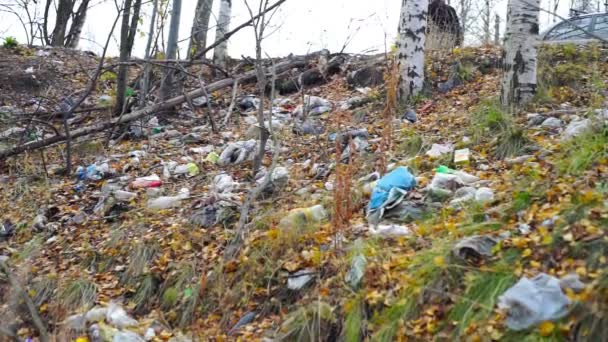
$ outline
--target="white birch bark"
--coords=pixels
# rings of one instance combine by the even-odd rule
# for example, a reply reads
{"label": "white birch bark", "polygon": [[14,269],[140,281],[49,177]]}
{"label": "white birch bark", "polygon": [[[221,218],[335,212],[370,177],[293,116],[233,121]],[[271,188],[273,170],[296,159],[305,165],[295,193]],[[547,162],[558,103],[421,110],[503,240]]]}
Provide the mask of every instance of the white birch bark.
{"label": "white birch bark", "polygon": [[[232,4],[232,0],[220,0],[220,8],[216,32],[216,41],[224,37],[224,36],[229,30],[231,16]],[[227,52],[228,42],[224,41],[215,48],[213,57],[214,63],[223,68],[225,67]]]}
{"label": "white birch bark", "polygon": [[403,102],[418,94],[423,89],[424,79],[424,55],[425,37],[427,22],[428,4],[428,0],[403,0],[401,9],[399,25],[399,34],[397,44],[398,58],[400,73],[399,99]]}
{"label": "white birch bark", "polygon": [[506,107],[520,107],[532,99],[536,92],[537,76],[537,46],[539,42],[539,22],[540,0],[509,0],[508,6],[505,37],[505,49],[503,61],[503,72],[501,98],[502,105]]}

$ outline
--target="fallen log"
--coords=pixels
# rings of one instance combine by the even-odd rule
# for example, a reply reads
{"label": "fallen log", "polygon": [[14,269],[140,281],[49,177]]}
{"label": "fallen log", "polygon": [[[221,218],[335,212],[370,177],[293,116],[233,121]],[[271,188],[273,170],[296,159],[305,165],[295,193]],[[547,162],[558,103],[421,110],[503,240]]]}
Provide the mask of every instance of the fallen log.
{"label": "fallen log", "polygon": [[[103,131],[111,128],[115,125],[127,123],[144,117],[149,115],[170,109],[187,101],[187,98],[197,98],[202,96],[206,93],[211,93],[232,86],[237,78],[240,84],[256,80],[256,71],[252,70],[232,78],[226,78],[208,85],[204,90],[200,88],[192,91],[184,95],[178,96],[124,115],[106,122],[102,122],[87,126],[81,128],[70,132],[71,139],[74,139]],[[0,151],[0,160],[28,151],[32,151],[58,143],[66,141],[67,137],[63,135],[55,135],[55,136],[5,149]],[[281,73],[294,68],[301,68],[306,66],[308,58],[298,58],[296,59],[290,59],[275,65],[276,73]]]}

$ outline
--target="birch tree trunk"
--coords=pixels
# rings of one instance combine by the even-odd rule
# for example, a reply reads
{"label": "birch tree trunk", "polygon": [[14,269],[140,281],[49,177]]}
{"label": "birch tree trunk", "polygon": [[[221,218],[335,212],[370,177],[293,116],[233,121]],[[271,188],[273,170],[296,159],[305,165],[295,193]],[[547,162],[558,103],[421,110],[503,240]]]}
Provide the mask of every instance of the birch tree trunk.
{"label": "birch tree trunk", "polygon": [[532,99],[536,92],[537,73],[537,47],[539,40],[539,22],[540,0],[509,0],[507,15],[503,64],[503,72],[501,98],[501,102],[504,107],[520,107]]}
{"label": "birch tree trunk", "polygon": [[[220,0],[220,9],[218,18],[218,22],[216,32],[216,40],[223,38],[225,34],[229,31],[229,27],[230,23],[232,6],[232,0]],[[228,42],[224,41],[214,49],[214,54],[213,59],[214,63],[223,68],[225,67],[226,61]]]}
{"label": "birch tree trunk", "polygon": [[408,100],[412,97],[418,95],[423,88],[424,80],[424,56],[425,36],[427,24],[428,0],[403,0],[401,9],[399,25],[399,32],[397,44],[399,69],[400,71],[399,99],[402,103]]}
{"label": "birch tree trunk", "polygon": [[[166,59],[171,60],[175,60],[176,58],[178,46],[179,26],[181,14],[181,0],[174,0],[172,9],[168,40],[167,43]],[[173,86],[173,70],[166,68],[164,72],[165,74],[161,86],[161,99],[165,100],[171,97],[173,94],[172,90]]]}
{"label": "birch tree trunk", "polygon": [[66,40],[66,47],[71,48],[77,48],[80,38],[85,21],[88,8],[89,0],[83,0],[80,5],[78,9],[73,16],[72,23],[68,36]]}
{"label": "birch tree trunk", "polygon": [[190,44],[188,49],[188,53],[190,57],[194,56],[197,52],[202,50],[206,47],[207,35],[209,28],[209,23],[213,4],[213,0],[198,0],[192,27]]}

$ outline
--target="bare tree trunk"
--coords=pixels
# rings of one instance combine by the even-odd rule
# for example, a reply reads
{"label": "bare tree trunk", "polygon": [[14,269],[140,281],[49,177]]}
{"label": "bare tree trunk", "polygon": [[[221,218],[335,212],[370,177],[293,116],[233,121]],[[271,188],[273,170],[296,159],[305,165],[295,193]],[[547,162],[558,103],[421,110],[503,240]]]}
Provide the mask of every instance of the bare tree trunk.
{"label": "bare tree trunk", "polygon": [[495,16],[494,39],[494,45],[499,46],[500,44],[500,17],[497,13]]}
{"label": "bare tree trunk", "polygon": [[42,30],[43,40],[44,44],[49,45],[51,44],[51,40],[50,37],[48,33],[48,29],[49,15],[51,5],[53,1],[54,0],[46,0],[43,18]]}
{"label": "bare tree trunk", "polygon": [[78,0],[58,0],[55,16],[55,24],[50,37],[48,25],[52,5],[56,2],[52,0],[46,0],[44,10],[42,29],[42,41],[49,45],[59,47],[65,46],[71,48],[77,47],[86,18],[87,13],[90,0],[82,0],[75,11]]}
{"label": "bare tree trunk", "polygon": [[483,21],[484,27],[484,44],[488,45],[490,44],[491,30],[490,32],[491,22],[491,17],[490,0],[485,0],[484,7]]}
{"label": "bare tree trunk", "polygon": [[129,25],[130,19],[130,15],[132,8],[132,0],[125,0],[123,6],[121,29],[120,50],[120,55],[119,59],[121,63],[119,67],[117,78],[116,103],[116,112],[121,113],[125,104],[125,96],[127,84],[128,72],[128,65],[124,63],[129,59],[129,33],[130,29]]}
{"label": "bare tree trunk", "polygon": [[537,47],[539,40],[539,22],[540,0],[509,0],[508,6],[505,39],[505,56],[503,62],[503,73],[501,99],[502,105],[506,107],[518,107],[524,105],[534,97],[536,90]]}
{"label": "bare tree trunk", "polygon": [[[166,59],[172,60],[177,58],[176,57],[178,46],[179,27],[181,12],[181,0],[174,0],[171,14],[171,18],[167,46]],[[176,92],[172,92],[173,82],[173,70],[166,68],[161,87],[161,99],[165,100],[171,97]]]}
{"label": "bare tree trunk", "polygon": [[424,78],[424,57],[425,35],[427,23],[427,18],[428,0],[402,0],[402,4],[399,25],[399,34],[397,43],[399,68],[401,76],[399,90],[399,98],[402,103],[419,94],[423,88]]}
{"label": "bare tree trunk", "polygon": [[[147,43],[146,45],[144,59],[149,60],[150,58],[152,43],[154,39],[154,35],[156,22],[156,18],[158,10],[158,0],[154,0],[149,30]],[[144,68],[142,85],[140,91],[140,100],[139,106],[144,107],[145,106],[147,94],[149,88],[150,76],[150,63],[146,61]]]}
{"label": "bare tree trunk", "polygon": [[[220,0],[220,9],[216,33],[216,41],[222,39],[226,34],[229,30],[231,16],[232,4],[232,0]],[[228,43],[225,39],[221,44],[217,45],[214,50],[213,60],[215,64],[225,69]]]}
{"label": "bare tree trunk", "polygon": [[90,0],[83,0],[80,5],[77,11],[73,16],[72,23],[68,36],[66,40],[65,46],[71,48],[77,48],[86,18],[88,7]]}
{"label": "bare tree trunk", "polygon": [[73,8],[74,2],[70,0],[59,0],[56,16],[55,26],[52,33],[51,44],[53,46],[63,46],[66,34],[68,22],[70,18]]}
{"label": "bare tree trunk", "polygon": [[207,35],[209,28],[209,23],[213,4],[213,0],[198,0],[195,14],[191,31],[191,37],[187,56],[192,57],[199,51],[200,51],[206,47],[207,39]]}

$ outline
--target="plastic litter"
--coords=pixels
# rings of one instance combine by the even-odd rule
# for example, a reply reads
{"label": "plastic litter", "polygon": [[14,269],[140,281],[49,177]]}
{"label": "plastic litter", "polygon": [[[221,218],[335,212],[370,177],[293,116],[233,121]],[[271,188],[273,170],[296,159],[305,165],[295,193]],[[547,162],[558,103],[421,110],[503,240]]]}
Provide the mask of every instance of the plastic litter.
{"label": "plastic litter", "polygon": [[8,219],[5,219],[0,225],[0,241],[4,240],[2,239],[7,239],[13,235],[15,231],[15,225],[11,223]]}
{"label": "plastic litter", "polygon": [[103,163],[99,165],[95,164],[90,165],[85,168],[81,166],[77,167],[76,174],[79,180],[90,180],[97,181],[103,179],[106,174],[110,173],[110,169],[108,163]]}
{"label": "plastic litter", "polygon": [[314,277],[315,270],[306,268],[308,269],[303,269],[289,275],[288,280],[288,289],[296,291],[302,289],[312,281]]}
{"label": "plastic litter", "polygon": [[457,189],[454,194],[454,199],[449,203],[452,205],[457,205],[463,203],[469,202],[475,199],[476,189],[472,187],[464,187]]}
{"label": "plastic litter", "polygon": [[325,99],[315,96],[305,95],[304,100],[304,104],[298,106],[294,112],[294,116],[301,117],[306,114],[315,115],[319,115],[326,112],[331,111],[332,107],[331,102]]}
{"label": "plastic litter", "polygon": [[499,297],[498,302],[498,307],[507,311],[507,318],[506,322],[509,329],[516,330],[523,330],[544,321],[560,319],[568,314],[568,307],[571,302],[567,296],[563,292],[558,279],[544,273],[542,273],[531,279],[524,277],[519,280],[516,284]]}
{"label": "plastic litter", "polygon": [[550,118],[546,118],[541,124],[541,127],[548,128],[560,128],[563,124],[563,122],[559,119],[552,117],[548,117]]}
{"label": "plastic litter", "polygon": [[146,191],[146,195],[151,198],[154,198],[162,195],[164,191],[162,188],[147,188]]}
{"label": "plastic litter", "polygon": [[33,227],[35,231],[40,232],[45,230],[48,223],[48,219],[46,216],[46,210],[42,208],[38,210],[38,213],[33,222]]}
{"label": "plastic litter", "polygon": [[560,285],[563,290],[570,289],[574,291],[575,293],[579,293],[583,291],[586,287],[584,283],[580,280],[579,275],[575,273],[572,273],[567,275],[560,279]]}
{"label": "plastic litter", "polygon": [[465,164],[469,162],[470,152],[471,151],[467,148],[463,149],[455,150],[454,155],[454,163],[457,164]]}
{"label": "plastic litter", "polygon": [[380,210],[396,198],[402,198],[405,194],[406,191],[413,189],[416,185],[416,178],[410,173],[406,167],[398,167],[381,178],[378,182],[372,193],[368,207],[368,211]]}
{"label": "plastic litter", "polygon": [[478,259],[487,258],[492,256],[492,250],[494,247],[500,240],[497,238],[489,236],[481,236],[477,235],[461,239],[452,249],[452,253],[458,258],[464,261],[469,260],[472,258]]}
{"label": "plastic litter", "polygon": [[372,235],[384,237],[394,237],[407,236],[411,235],[411,231],[408,227],[401,225],[386,225],[377,225],[376,227],[370,226],[369,230]]}
{"label": "plastic litter", "polygon": [[311,134],[316,135],[322,134],[325,130],[323,126],[314,122],[315,121],[308,120],[303,121],[305,122],[296,122],[293,129],[294,133],[301,135],[307,135]]}
{"label": "plastic litter", "polygon": [[[275,168],[271,176],[268,184],[263,191],[268,192],[272,192],[283,187],[288,183],[289,179],[289,172],[287,168],[281,166]],[[267,171],[260,171],[256,176],[256,183],[260,185],[263,184],[267,175]]]}
{"label": "plastic litter", "polygon": [[433,144],[430,150],[426,152],[426,155],[431,157],[433,158],[437,158],[443,155],[444,154],[453,153],[451,152],[455,149],[454,148],[452,144]]}
{"label": "plastic litter", "polygon": [[244,111],[253,110],[257,109],[260,103],[260,100],[254,96],[253,95],[249,95],[242,98],[238,101],[238,105],[241,110]]}
{"label": "plastic litter", "polygon": [[138,323],[138,321],[129,316],[125,310],[121,306],[114,302],[110,302],[107,309],[106,316],[106,321],[111,325],[119,329],[121,329],[132,326],[136,326]]}
{"label": "plastic litter", "polygon": [[323,221],[328,217],[327,213],[322,205],[316,205],[309,208],[299,208],[291,210],[287,216],[280,220],[280,226],[285,228],[289,227],[296,228],[304,226],[313,223]]}
{"label": "plastic litter", "polygon": [[316,107],[311,109],[308,114],[312,116],[317,116],[326,113],[330,112],[332,109],[332,107],[330,106],[319,106],[321,107]]}
{"label": "plastic litter", "polygon": [[152,174],[154,175],[143,177],[137,178],[131,183],[131,187],[134,189],[143,188],[154,188],[159,187],[162,185],[162,181],[158,175]]}
{"label": "plastic litter", "polygon": [[493,201],[494,199],[494,193],[492,189],[486,187],[482,187],[477,190],[475,194],[475,199],[477,202],[484,203],[488,203]]}
{"label": "plastic litter", "polygon": [[[382,217],[388,219],[392,219],[401,223],[408,223],[414,220],[421,219],[423,216],[426,209],[425,204],[421,202],[407,201],[402,201],[393,205],[389,208],[383,213]],[[368,218],[368,222],[372,223],[373,219]]]}
{"label": "plastic litter", "polygon": [[582,120],[572,121],[566,128],[563,134],[563,139],[570,139],[591,130],[593,125],[590,119],[584,119]]}
{"label": "plastic litter", "polygon": [[356,108],[364,105],[370,101],[368,98],[360,96],[355,96],[353,97],[348,99],[340,104],[340,109],[343,110],[347,110]]}
{"label": "plastic litter", "polygon": [[257,144],[256,140],[251,140],[238,142],[229,144],[220,155],[219,165],[233,165],[238,164],[244,162],[253,158],[254,154]]}
{"label": "plastic litter", "polygon": [[254,320],[256,316],[256,312],[250,312],[252,311],[248,312],[240,318],[238,322],[230,329],[229,334],[231,334],[235,332],[242,327],[250,323]]}
{"label": "plastic litter", "polygon": [[182,175],[186,174],[190,177],[193,177],[199,174],[200,174],[200,170],[196,164],[194,163],[188,163],[188,164],[176,166],[173,172],[176,175]]}
{"label": "plastic litter", "polygon": [[347,273],[346,280],[353,289],[357,289],[365,273],[365,269],[367,264],[367,260],[364,256],[359,254],[353,258],[349,272]]}
{"label": "plastic litter", "polygon": [[206,145],[208,146],[198,147],[194,147],[189,149],[190,152],[200,154],[207,154],[213,152],[214,148],[212,145]]}
{"label": "plastic litter", "polygon": [[220,155],[219,155],[215,152],[210,152],[206,157],[204,160],[206,161],[204,162],[208,162],[212,164],[216,164],[218,163],[220,159]]}
{"label": "plastic litter", "polygon": [[459,179],[465,184],[471,184],[476,182],[479,181],[479,177],[469,174],[463,171],[451,169],[443,165],[441,165],[435,170],[439,174],[450,174],[458,176]]}
{"label": "plastic litter", "polygon": [[156,332],[154,328],[150,327],[146,329],[144,336],[144,340],[147,341],[152,341],[156,336]]}
{"label": "plastic litter", "polygon": [[85,315],[87,322],[92,322],[103,321],[107,315],[108,309],[109,308],[101,307],[97,307],[99,308],[94,308],[89,310]]}
{"label": "plastic litter", "polygon": [[162,210],[172,208],[180,205],[181,200],[185,199],[189,197],[189,190],[186,188],[182,188],[180,191],[178,196],[162,196],[154,199],[150,199],[147,204],[147,208],[154,210]]}
{"label": "plastic litter", "polygon": [[112,341],[115,342],[145,342],[145,341],[141,336],[134,332],[127,330],[123,330],[125,331],[120,331],[115,334]]}
{"label": "plastic litter", "polygon": [[114,192],[114,196],[118,201],[125,202],[129,202],[137,197],[137,194],[135,193],[125,191],[121,190],[118,190]]}
{"label": "plastic litter", "polygon": [[406,120],[410,122],[411,123],[416,123],[417,121],[417,115],[415,111],[411,109],[409,109],[403,114],[402,119],[402,120]]}
{"label": "plastic litter", "polygon": [[206,105],[208,101],[207,97],[203,96],[202,96],[192,99],[192,104],[196,107],[201,107]]}
{"label": "plastic litter", "polygon": [[362,152],[366,150],[369,146],[369,142],[364,138],[360,137],[355,137],[350,144],[348,144],[341,154],[341,161],[344,162],[348,161],[348,160],[352,153],[351,147],[354,147],[355,152]]}
{"label": "plastic litter", "polygon": [[232,202],[221,201],[207,205],[193,213],[190,218],[190,222],[196,226],[207,228],[220,224],[226,225],[236,218],[236,207]]}
{"label": "plastic litter", "polygon": [[214,186],[215,190],[219,193],[227,193],[232,192],[237,185],[238,185],[229,174],[220,174],[214,177]]}

